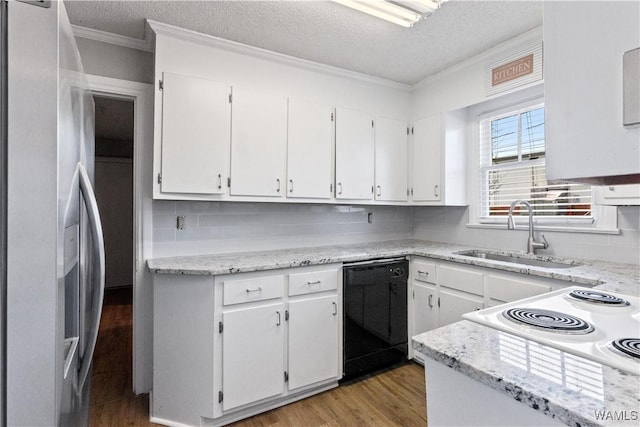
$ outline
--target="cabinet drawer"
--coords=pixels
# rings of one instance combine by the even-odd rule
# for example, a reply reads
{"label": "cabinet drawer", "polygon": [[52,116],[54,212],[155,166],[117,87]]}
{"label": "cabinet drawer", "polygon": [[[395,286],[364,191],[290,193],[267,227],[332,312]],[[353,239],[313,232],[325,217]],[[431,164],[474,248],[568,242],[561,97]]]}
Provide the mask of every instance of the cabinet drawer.
{"label": "cabinet drawer", "polygon": [[290,274],[289,277],[289,296],[301,295],[337,289],[338,273],[334,268],[330,270],[325,270],[310,272]]}
{"label": "cabinet drawer", "polygon": [[503,276],[487,275],[487,290],[488,294],[491,299],[506,302],[510,302],[552,291],[551,285],[535,283]]}
{"label": "cabinet drawer", "polygon": [[435,264],[429,263],[422,261],[413,261],[412,266],[412,273],[414,280],[435,284],[436,282],[436,271]]}
{"label": "cabinet drawer", "polygon": [[484,294],[483,287],[483,273],[469,270],[464,268],[448,266],[438,266],[438,281],[439,285],[458,290],[471,293],[482,296]]}
{"label": "cabinet drawer", "polygon": [[223,285],[223,305],[228,305],[279,298],[283,297],[284,290],[284,276],[280,275],[275,276],[261,277],[247,279],[231,280],[226,280]]}

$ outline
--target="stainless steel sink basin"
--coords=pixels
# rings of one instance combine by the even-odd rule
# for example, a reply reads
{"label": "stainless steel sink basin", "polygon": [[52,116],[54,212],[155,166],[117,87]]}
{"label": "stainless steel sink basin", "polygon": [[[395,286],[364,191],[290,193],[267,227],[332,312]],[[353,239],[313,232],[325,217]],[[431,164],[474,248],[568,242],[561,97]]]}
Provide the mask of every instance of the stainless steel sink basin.
{"label": "stainless steel sink basin", "polygon": [[582,265],[578,262],[562,260],[563,261],[553,260],[548,257],[540,256],[528,256],[524,254],[513,254],[499,253],[482,250],[471,250],[458,252],[455,254],[459,255],[477,258],[504,262],[508,263],[532,266],[548,268],[569,268]]}

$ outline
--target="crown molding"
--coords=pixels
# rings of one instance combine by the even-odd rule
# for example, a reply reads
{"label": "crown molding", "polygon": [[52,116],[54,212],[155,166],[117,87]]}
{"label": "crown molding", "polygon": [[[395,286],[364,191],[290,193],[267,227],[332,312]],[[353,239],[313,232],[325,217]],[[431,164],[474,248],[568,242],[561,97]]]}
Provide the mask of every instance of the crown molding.
{"label": "crown molding", "polygon": [[[147,19],[147,25],[151,32],[180,39],[223,50],[272,61],[291,66],[331,75],[360,81],[410,92],[413,89],[411,85],[348,70],[337,67],[303,59],[240,43],[163,23]],[[150,40],[150,36],[145,37]]]}
{"label": "crown molding", "polygon": [[146,36],[144,40],[103,31],[76,25],[72,25],[73,33],[76,38],[82,38],[101,42],[123,47],[149,52],[153,52],[154,48],[151,39]]}

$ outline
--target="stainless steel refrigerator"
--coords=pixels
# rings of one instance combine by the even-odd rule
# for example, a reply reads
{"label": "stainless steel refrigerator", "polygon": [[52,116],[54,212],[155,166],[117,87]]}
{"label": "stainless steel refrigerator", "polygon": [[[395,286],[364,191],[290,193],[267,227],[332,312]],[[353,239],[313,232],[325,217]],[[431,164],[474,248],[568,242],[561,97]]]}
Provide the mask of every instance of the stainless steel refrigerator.
{"label": "stainless steel refrigerator", "polygon": [[0,180],[2,205],[0,221],[6,217],[6,225],[0,225],[4,285],[2,289],[3,373],[2,402],[3,422],[10,426],[71,426],[87,424],[92,355],[97,337],[104,289],[104,248],[100,220],[92,188],[94,157],[94,107],[66,11],[61,1],[2,1],[3,34],[7,37],[2,54],[7,66],[3,71],[2,102],[3,148],[0,152],[2,171]]}

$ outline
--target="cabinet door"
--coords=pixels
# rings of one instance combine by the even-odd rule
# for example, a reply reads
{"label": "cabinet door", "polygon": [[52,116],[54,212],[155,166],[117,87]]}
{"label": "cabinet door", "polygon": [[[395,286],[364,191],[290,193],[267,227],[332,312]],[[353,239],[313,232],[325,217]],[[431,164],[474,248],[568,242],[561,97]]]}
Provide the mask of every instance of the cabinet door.
{"label": "cabinet door", "polygon": [[[640,46],[640,2],[632,1],[607,5],[603,2],[545,2],[543,14],[544,26],[544,65],[546,161],[546,175],[548,180],[555,180],[636,174],[640,174],[640,155],[638,143],[640,139],[640,126],[623,126],[623,53]],[[603,182],[595,179],[587,181],[595,184]],[[637,93],[628,95],[638,97]]]}
{"label": "cabinet door", "polygon": [[469,312],[480,309],[484,307],[484,303],[470,294],[466,295],[460,294],[441,287],[439,294],[439,321],[438,326],[440,327],[462,320],[462,315]]}
{"label": "cabinet door", "polygon": [[371,200],[373,195],[374,175],[374,154],[373,119],[370,114],[353,110],[338,108],[336,112],[336,199],[350,199]]}
{"label": "cabinet door", "polygon": [[305,299],[289,303],[289,351],[288,355],[289,365],[289,389],[294,389],[325,380],[338,378],[338,360],[341,355],[338,352],[338,331],[339,323],[337,295]]}
{"label": "cabinet door", "polygon": [[285,192],[285,181],[287,124],[287,103],[286,98],[234,87],[233,92],[233,104],[231,159],[231,194],[245,196],[263,196],[282,197]]}
{"label": "cabinet door", "polygon": [[332,175],[333,108],[304,101],[290,99],[288,107],[288,137],[287,160],[287,198],[316,198],[327,199],[331,197],[333,180]]}
{"label": "cabinet door", "polygon": [[413,334],[416,335],[438,327],[438,314],[436,290],[435,286],[415,281],[414,280],[413,297]]}
{"label": "cabinet door", "polygon": [[416,121],[413,126],[412,180],[412,200],[417,202],[424,201],[440,201],[442,188],[441,181],[441,174],[442,166],[441,161],[442,139],[442,116],[439,114],[427,118]]}
{"label": "cabinet door", "polygon": [[282,303],[224,312],[222,317],[223,321],[222,358],[223,410],[228,410],[266,398],[282,394],[284,390],[284,307]]}
{"label": "cabinet door", "polygon": [[230,87],[204,79],[165,72],[163,76],[162,107],[161,191],[167,193],[224,194],[229,170],[231,112],[229,104]]}
{"label": "cabinet door", "polygon": [[384,118],[377,118],[375,126],[375,196],[376,200],[388,201],[406,201],[408,196],[407,175],[407,126],[404,121]]}

